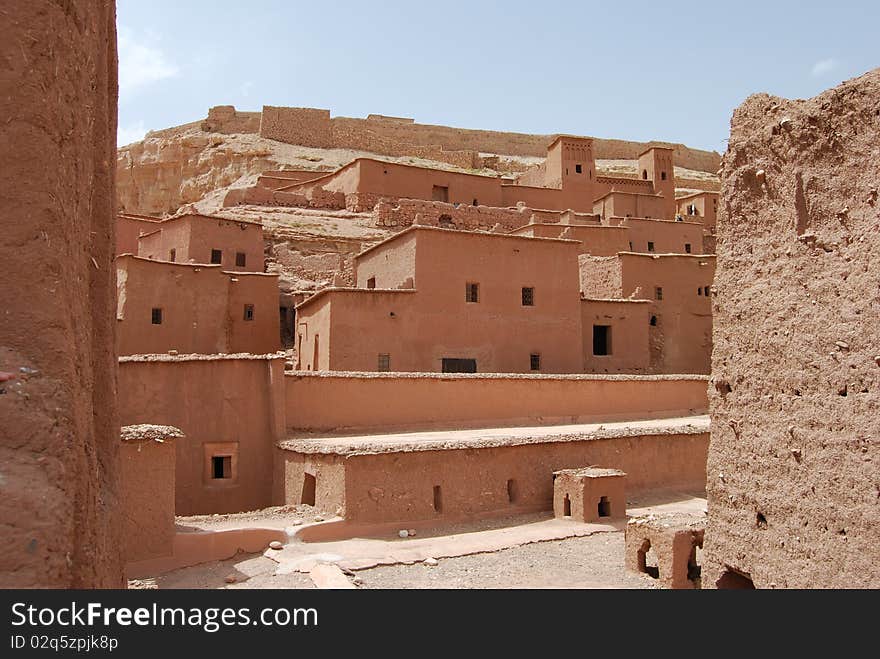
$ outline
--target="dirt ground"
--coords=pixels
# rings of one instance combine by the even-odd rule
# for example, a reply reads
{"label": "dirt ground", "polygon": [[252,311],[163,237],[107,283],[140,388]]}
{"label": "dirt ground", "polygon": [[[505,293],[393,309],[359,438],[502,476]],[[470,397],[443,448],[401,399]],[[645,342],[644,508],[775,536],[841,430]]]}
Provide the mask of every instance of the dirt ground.
{"label": "dirt ground", "polygon": [[492,553],[443,559],[434,567],[423,564],[386,566],[356,572],[362,588],[377,589],[400,588],[454,589],[557,588],[592,589],[654,589],[655,581],[646,575],[629,572],[624,569],[624,534],[619,531],[563,540],[529,544]]}
{"label": "dirt ground", "polygon": [[[656,582],[646,575],[629,572],[624,569],[624,533],[610,532],[583,537],[524,545],[496,552],[441,559],[435,567],[422,564],[384,566],[350,573],[349,578],[358,588],[371,589],[503,589],[530,588],[575,589],[653,589]],[[132,582],[131,588],[192,589],[245,588],[250,589],[311,589],[315,587],[307,573],[275,574],[276,562],[259,554],[240,554],[234,558],[181,569],[155,578]],[[224,579],[233,574],[237,582],[229,584]]]}

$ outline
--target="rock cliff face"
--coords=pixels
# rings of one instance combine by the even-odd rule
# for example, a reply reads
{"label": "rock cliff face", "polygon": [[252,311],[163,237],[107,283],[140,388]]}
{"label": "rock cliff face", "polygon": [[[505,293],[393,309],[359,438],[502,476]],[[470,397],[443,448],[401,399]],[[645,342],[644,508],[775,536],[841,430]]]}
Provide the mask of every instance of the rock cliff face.
{"label": "rock cliff face", "polygon": [[252,135],[225,135],[205,133],[193,128],[181,134],[164,137],[148,137],[143,141],[119,149],[117,159],[118,200],[120,210],[155,215],[174,213],[180,206],[199,201],[213,190],[230,185],[242,176],[277,167],[279,163],[270,150],[257,143],[262,140]]}

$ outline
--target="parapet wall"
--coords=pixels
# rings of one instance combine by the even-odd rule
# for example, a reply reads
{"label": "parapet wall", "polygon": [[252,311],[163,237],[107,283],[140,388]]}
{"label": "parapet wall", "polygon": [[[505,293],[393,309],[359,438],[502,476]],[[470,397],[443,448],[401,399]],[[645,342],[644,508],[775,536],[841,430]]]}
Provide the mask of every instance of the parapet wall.
{"label": "parapet wall", "polygon": [[880,526],[880,309],[876,276],[880,265],[880,237],[877,233],[880,125],[880,68],[809,100],[792,101],[763,94],[752,96],[735,111],[724,169],[718,228],[718,266],[714,282],[714,342],[711,396],[712,425],[708,467],[708,519],[702,586],[745,582],[746,574],[757,588],[879,588],[878,533]]}
{"label": "parapet wall", "polygon": [[286,415],[288,428],[303,430],[444,428],[448,429],[500,425],[538,425],[641,418],[661,418],[705,413],[707,405],[707,378],[699,376],[544,376],[501,374],[372,373],[328,372],[309,373],[300,371],[285,376]]}
{"label": "parapet wall", "polygon": [[528,221],[530,210],[525,213],[518,209],[468,205],[410,199],[399,199],[392,202],[381,198],[373,210],[373,216],[376,226],[391,228],[402,228],[412,225],[417,217],[419,225],[468,230],[491,230],[498,224],[507,232],[519,227]]}

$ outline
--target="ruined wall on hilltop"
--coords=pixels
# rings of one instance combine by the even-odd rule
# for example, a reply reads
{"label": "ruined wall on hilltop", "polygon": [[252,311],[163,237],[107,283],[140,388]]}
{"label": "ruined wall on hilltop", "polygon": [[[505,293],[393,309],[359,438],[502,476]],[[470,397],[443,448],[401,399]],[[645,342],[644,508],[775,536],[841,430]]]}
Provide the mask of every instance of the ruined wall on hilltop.
{"label": "ruined wall on hilltop", "polygon": [[0,261],[4,266],[0,305],[5,314],[0,330],[0,461],[2,467],[0,587],[78,588],[123,587],[117,464],[119,433],[116,410],[116,361],[114,350],[115,269],[113,265],[115,213],[114,157],[117,122],[117,82],[115,4],[110,0],[81,3],[34,0],[6,5],[0,15],[0,116],[18,118],[0,123],[0,144],[4,230],[0,245]]}
{"label": "ruined wall on hilltop", "polygon": [[[556,135],[537,135],[420,124],[408,119],[388,118],[372,114],[366,119],[330,116],[329,110],[264,106],[260,133],[262,137],[299,145],[321,148],[349,148],[396,156],[418,156],[470,168],[480,166],[477,156],[480,152],[522,156],[545,157],[548,146]],[[661,142],[635,142],[611,139],[593,138],[595,158],[636,160],[641,152],[652,146],[667,146],[674,149],[675,164],[681,167],[714,173],[720,165],[720,154],[690,148],[684,145]]]}
{"label": "ruined wall on hilltop", "polygon": [[709,513],[702,582],[706,586],[746,586],[792,588],[880,587],[880,550],[877,543],[880,524],[880,304],[877,282],[880,254],[878,186],[880,182],[880,69],[805,101],[791,101],[762,94],[751,97],[734,112],[729,148],[724,160],[722,198],[718,223],[718,264],[714,285],[714,346],[710,392],[712,432],[708,466]]}

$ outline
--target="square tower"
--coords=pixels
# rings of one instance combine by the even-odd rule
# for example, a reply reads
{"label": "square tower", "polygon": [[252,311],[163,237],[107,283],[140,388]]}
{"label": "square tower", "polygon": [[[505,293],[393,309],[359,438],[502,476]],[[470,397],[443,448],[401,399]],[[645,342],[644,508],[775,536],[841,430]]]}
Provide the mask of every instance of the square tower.
{"label": "square tower", "polygon": [[546,173],[545,186],[550,187],[568,189],[582,189],[591,201],[593,197],[592,192],[596,176],[592,138],[559,135],[549,146],[546,161]]}
{"label": "square tower", "polygon": [[664,199],[664,214],[662,219],[673,220],[676,212],[674,170],[674,149],[666,147],[651,147],[640,154],[638,164],[639,175],[641,179],[651,181],[654,187],[654,192],[660,194]]}

